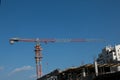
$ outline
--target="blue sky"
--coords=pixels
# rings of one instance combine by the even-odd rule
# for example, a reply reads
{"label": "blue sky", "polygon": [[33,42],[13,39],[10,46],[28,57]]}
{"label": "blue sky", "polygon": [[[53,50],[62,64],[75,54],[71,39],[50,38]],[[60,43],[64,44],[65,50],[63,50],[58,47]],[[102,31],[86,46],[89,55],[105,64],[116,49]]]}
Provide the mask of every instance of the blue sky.
{"label": "blue sky", "polygon": [[83,62],[84,64],[88,63],[92,63],[93,62],[93,58],[98,55],[101,51],[101,49],[108,45],[112,45],[119,44],[120,42],[120,36],[119,38],[120,30],[120,1],[118,0],[5,0],[7,1],[3,0],[2,1],[0,8],[0,63],[0,80],[35,80],[34,75],[35,77],[35,64],[34,55],[35,57],[34,49],[35,43],[30,43],[20,42],[13,45],[9,45],[9,39],[13,37],[28,38],[64,38],[68,38],[72,39],[76,38],[89,39],[103,39],[107,41],[105,42],[95,42],[73,43],[49,43],[47,44],[41,43],[43,50],[42,52],[43,56],[42,62],[43,74],[49,73],[51,71],[57,68],[64,69],[68,68],[72,66],[80,66]]}

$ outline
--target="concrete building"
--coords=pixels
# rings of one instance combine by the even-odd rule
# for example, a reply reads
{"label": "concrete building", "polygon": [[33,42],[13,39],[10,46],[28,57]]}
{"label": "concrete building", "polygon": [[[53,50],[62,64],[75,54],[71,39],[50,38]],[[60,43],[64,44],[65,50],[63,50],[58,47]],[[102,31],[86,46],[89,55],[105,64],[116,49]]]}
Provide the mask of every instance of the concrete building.
{"label": "concrete building", "polygon": [[106,47],[102,49],[102,51],[99,55],[97,59],[98,60],[95,60],[94,64],[87,64],[77,67],[71,67],[67,69],[63,70],[56,69],[53,71],[37,79],[38,80],[120,80],[120,45],[115,45],[114,47],[110,46],[106,46]]}
{"label": "concrete building", "polygon": [[[102,49],[102,51],[98,56],[97,63],[100,64],[112,64],[119,63],[120,61],[120,45],[115,45],[114,47],[110,46],[106,46],[106,47]],[[114,67],[112,65],[111,70],[114,71],[120,71],[120,66]]]}

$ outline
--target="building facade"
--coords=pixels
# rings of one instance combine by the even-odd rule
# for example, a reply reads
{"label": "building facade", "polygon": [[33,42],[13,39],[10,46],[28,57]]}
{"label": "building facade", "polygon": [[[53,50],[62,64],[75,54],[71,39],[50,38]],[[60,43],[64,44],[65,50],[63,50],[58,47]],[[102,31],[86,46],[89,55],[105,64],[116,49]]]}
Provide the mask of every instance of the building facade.
{"label": "building facade", "polygon": [[115,45],[114,47],[110,46],[107,46],[101,50],[103,51],[98,55],[97,62],[96,59],[94,64],[90,64],[82,65],[78,67],[73,67],[63,70],[61,70],[57,69],[37,79],[38,80],[120,80],[120,45]]}
{"label": "building facade", "polygon": [[[100,64],[110,64],[119,63],[120,61],[120,45],[115,45],[114,47],[110,46],[106,46],[106,47],[102,49],[102,51],[98,56],[97,63]],[[120,66],[116,66],[118,67],[112,67],[110,68],[114,71],[120,71]]]}

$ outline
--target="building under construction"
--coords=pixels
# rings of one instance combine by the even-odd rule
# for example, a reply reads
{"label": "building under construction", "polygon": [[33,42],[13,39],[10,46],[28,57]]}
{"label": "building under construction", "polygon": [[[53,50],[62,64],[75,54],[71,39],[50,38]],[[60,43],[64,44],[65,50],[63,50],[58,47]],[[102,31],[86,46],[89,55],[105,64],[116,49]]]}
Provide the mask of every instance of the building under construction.
{"label": "building under construction", "polygon": [[[73,67],[60,71],[62,70],[57,69],[45,75],[38,79],[36,80],[120,80],[120,71],[115,71],[115,72],[111,70],[111,67],[116,66],[120,66],[119,62],[118,64],[111,64],[97,65],[97,69],[95,69],[95,65],[93,64],[88,64],[78,67]],[[97,70],[99,71],[96,71]]]}
{"label": "building under construction", "polygon": [[120,45],[116,45],[115,47],[108,46],[104,48],[100,54],[99,55],[97,59],[98,60],[95,60],[94,64],[88,64],[77,67],[73,67],[63,70],[61,70],[57,69],[37,79],[38,80],[120,80]]}

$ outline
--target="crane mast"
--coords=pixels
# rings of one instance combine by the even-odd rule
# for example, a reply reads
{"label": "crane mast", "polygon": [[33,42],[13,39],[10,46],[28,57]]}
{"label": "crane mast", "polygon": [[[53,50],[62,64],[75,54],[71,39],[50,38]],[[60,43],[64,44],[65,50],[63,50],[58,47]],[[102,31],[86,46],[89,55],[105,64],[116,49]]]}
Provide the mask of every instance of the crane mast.
{"label": "crane mast", "polygon": [[36,38],[38,39],[33,39],[19,38],[12,38],[8,41],[10,41],[10,44],[14,44],[14,42],[35,42],[36,43],[35,48],[35,54],[36,68],[37,79],[41,77],[42,75],[42,62],[41,64],[42,60],[43,57],[42,56],[41,50],[42,51],[41,45],[39,44],[44,43],[52,43],[57,42],[55,43],[60,42],[64,43],[69,42],[96,42],[101,41],[99,42],[103,41],[101,42],[105,41],[101,39],[42,39]]}
{"label": "crane mast", "polygon": [[41,77],[42,75],[42,63],[41,65],[42,57],[42,52],[41,54],[42,49],[39,43],[37,43],[35,47],[35,56],[36,66],[36,70],[37,78]]}
{"label": "crane mast", "polygon": [[42,52],[41,54],[42,49],[40,45],[40,41],[41,42],[39,39],[25,39],[15,38],[11,38],[10,41],[11,44],[14,44],[14,42],[20,42],[18,41],[27,42],[36,42],[35,48],[34,52],[35,50],[35,55],[36,69],[37,79],[41,77],[42,75],[42,63],[41,65],[42,59]]}

